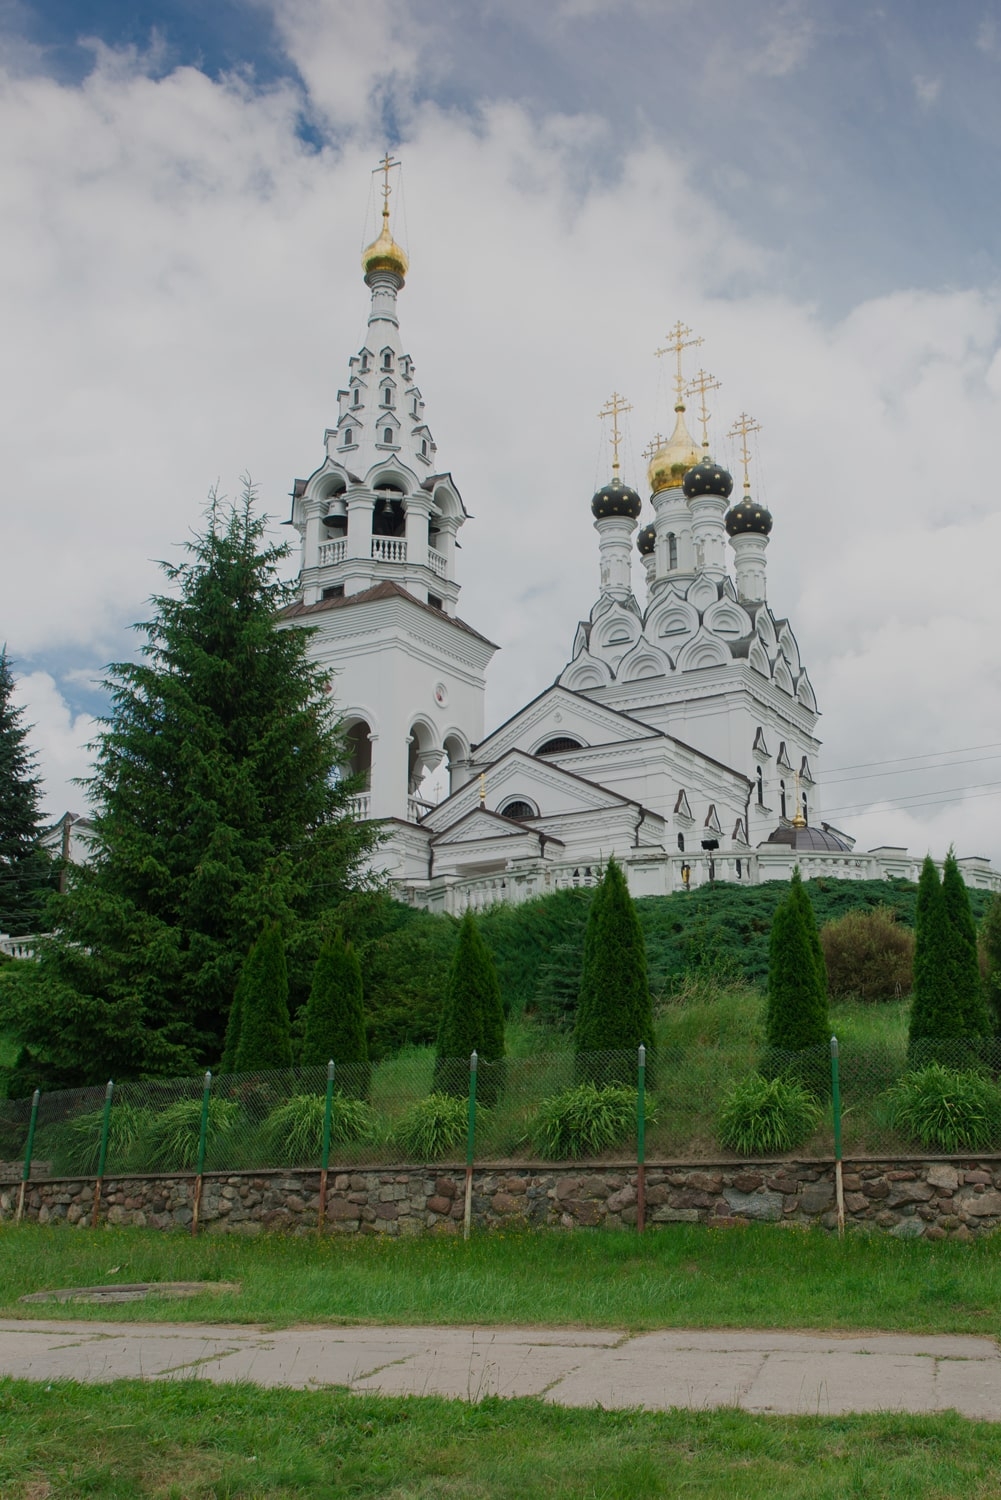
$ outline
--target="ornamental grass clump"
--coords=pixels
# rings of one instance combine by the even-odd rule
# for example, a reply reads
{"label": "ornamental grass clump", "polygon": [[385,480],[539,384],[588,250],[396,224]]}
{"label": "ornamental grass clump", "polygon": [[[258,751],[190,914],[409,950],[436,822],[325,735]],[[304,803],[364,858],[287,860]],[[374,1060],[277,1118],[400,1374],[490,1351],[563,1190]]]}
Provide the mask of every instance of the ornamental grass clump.
{"label": "ornamental grass clump", "polygon": [[812,1092],[795,1080],[779,1076],[770,1078],[754,1073],[734,1084],[723,1098],[718,1119],[718,1135],[722,1147],[747,1156],[780,1154],[794,1149],[805,1141],[821,1123],[821,1110]]}
{"label": "ornamental grass clump", "polygon": [[[104,1110],[100,1107],[40,1130],[35,1150],[36,1157],[50,1156],[53,1171],[59,1174],[97,1175],[103,1126]],[[121,1101],[114,1101],[110,1109],[106,1164],[112,1171],[122,1171],[145,1165],[143,1148],[150,1116],[148,1111]]]}
{"label": "ornamental grass clump", "polygon": [[1001,1141],[1001,1089],[986,1075],[975,1071],[950,1069],[937,1061],[903,1075],[887,1094],[889,1120],[894,1127],[927,1149],[955,1152],[996,1147]]}
{"label": "ornamental grass clump", "polygon": [[[268,1116],[261,1129],[261,1143],[267,1158],[277,1165],[299,1166],[321,1164],[322,1156],[326,1098],[321,1094],[299,1094],[291,1097]],[[373,1141],[377,1133],[377,1119],[371,1107],[363,1100],[335,1093],[331,1101],[330,1142],[334,1146]]]}
{"label": "ornamental grass clump", "polygon": [[[574,1159],[596,1155],[622,1144],[635,1135],[637,1120],[637,1090],[621,1084],[600,1084],[584,1081],[543,1101],[530,1129],[532,1144],[539,1155],[548,1160]],[[653,1112],[648,1108],[646,1113],[647,1123],[653,1123]]]}
{"label": "ornamental grass clump", "polygon": [[454,1095],[437,1092],[428,1095],[410,1107],[395,1125],[391,1139],[392,1144],[408,1159],[419,1161],[434,1161],[459,1149],[465,1142],[468,1123],[468,1100]]}
{"label": "ornamental grass clump", "polygon": [[[149,1116],[140,1148],[145,1169],[155,1171],[192,1171],[197,1168],[203,1103],[199,1098],[178,1100],[163,1110]],[[241,1107],[235,1100],[209,1099],[206,1138],[215,1160],[229,1155],[227,1151],[243,1118]],[[223,1165],[233,1164],[227,1159]]]}

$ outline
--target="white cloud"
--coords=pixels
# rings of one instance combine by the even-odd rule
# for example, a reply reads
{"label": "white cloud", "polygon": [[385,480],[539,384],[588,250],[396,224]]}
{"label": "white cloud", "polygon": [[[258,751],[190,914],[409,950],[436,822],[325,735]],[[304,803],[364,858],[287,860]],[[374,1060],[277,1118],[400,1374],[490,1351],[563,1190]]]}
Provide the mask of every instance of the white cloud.
{"label": "white cloud", "polygon": [[87,812],[85,791],[74,783],[74,779],[87,776],[90,768],[86,746],[92,740],[97,729],[96,720],[85,714],[74,714],[64,698],[56,681],[48,672],[35,671],[15,678],[14,702],[24,709],[24,722],[28,729],[28,745],[38,754],[39,769],[43,776],[42,805],[46,817],[53,821],[66,811]]}
{"label": "white cloud", "polygon": [[[290,84],[256,92],[242,79],[211,80],[190,67],[151,78],[141,58],[104,53],[82,87],[16,76],[0,97],[0,317],[0,393],[7,421],[5,537],[0,582],[12,655],[71,650],[100,662],[134,649],[123,623],[143,616],[163,558],[197,525],[205,493],[217,478],[230,494],[249,469],[271,513],[284,520],[291,478],[315,468],[350,353],[359,348],[368,304],[358,265],[371,169],[385,144],[375,122],[388,77],[405,130],[406,201],[412,269],[400,310],[443,464],[452,470],[474,517],[461,538],[462,615],[504,647],[489,676],[488,720],[495,723],[557,675],[597,591],[598,566],[588,500],[608,466],[595,414],[614,387],[632,400],[625,477],[640,480],[645,442],[670,419],[669,390],[653,351],[679,315],[707,337],[700,357],[725,384],[715,400],[714,443],[732,461],[732,446],[720,436],[743,408],[763,423],[752,484],[775,514],[768,587],[775,611],[790,616],[820,700],[831,765],[989,741],[996,715],[1001,608],[992,573],[1001,538],[987,465],[1001,413],[998,287],[901,292],[864,303],[834,325],[809,306],[762,289],[775,265],[691,180],[685,160],[657,140],[637,139],[617,178],[597,180],[590,165],[605,124],[597,113],[538,117],[514,103],[485,107],[475,119],[413,99],[409,84],[427,61],[426,37],[399,4],[335,7],[285,0],[278,20],[308,79],[307,101]],[[991,801],[842,822],[866,845],[888,841],[1001,855]],[[78,746],[91,730],[71,715],[52,678],[37,672],[25,680],[51,790],[84,768]],[[304,104],[349,127],[337,146],[313,153],[294,134]],[[811,45],[804,11],[798,49]],[[862,799],[838,787],[837,806]]]}
{"label": "white cloud", "polygon": [[913,84],[917,101],[922,108],[928,109],[937,102],[941,91],[941,78],[929,78],[919,74],[914,77]]}

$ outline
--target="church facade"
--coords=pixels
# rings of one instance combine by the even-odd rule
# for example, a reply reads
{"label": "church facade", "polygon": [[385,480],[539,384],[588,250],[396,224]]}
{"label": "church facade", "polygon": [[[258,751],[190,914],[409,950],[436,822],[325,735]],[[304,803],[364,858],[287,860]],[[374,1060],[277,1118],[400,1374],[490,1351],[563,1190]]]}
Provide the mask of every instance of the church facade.
{"label": "church facade", "polygon": [[[703,380],[703,441],[697,445],[688,430],[680,361],[689,329],[672,330],[678,366],[674,432],[651,446],[648,476],[653,518],[641,527],[642,497],[618,476],[618,396],[608,404],[613,423],[613,475],[591,500],[601,584],[588,618],[577,625],[567,663],[555,682],[504,723],[485,733],[485,672],[497,647],[458,615],[456,536],[468,517],[459,489],[439,460],[412,359],[401,336],[397,303],[409,266],[391,231],[387,169],[381,233],[362,255],[371,301],[365,346],[349,360],[335,423],[324,434],[324,459],[307,480],[294,481],[291,521],[302,541],[298,601],[284,613],[284,628],[310,627],[310,653],[324,668],[347,734],[351,770],[365,779],[355,812],[384,825],[379,861],[405,900],[450,913],[594,881],[609,855],[621,862],[634,895],[664,894],[715,879],[752,883],[802,872],[854,879],[917,875],[920,861],[899,848],[858,851],[851,836],[824,822],[818,703],[791,626],[768,603],[766,559],[773,518],[750,494],[747,439],[755,424],[742,417],[744,482],[741,494],[708,448]],[[999,888],[1001,878],[984,859],[961,860],[967,883]],[[448,794],[432,805],[421,790],[438,767],[447,768]],[[634,548],[645,572],[645,598],[638,600],[632,586]]]}

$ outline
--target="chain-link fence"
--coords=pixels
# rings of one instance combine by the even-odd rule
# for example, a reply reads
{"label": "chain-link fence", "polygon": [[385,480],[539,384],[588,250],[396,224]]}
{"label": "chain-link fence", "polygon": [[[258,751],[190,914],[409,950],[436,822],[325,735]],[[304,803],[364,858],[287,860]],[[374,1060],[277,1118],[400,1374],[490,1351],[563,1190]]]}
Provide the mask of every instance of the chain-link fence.
{"label": "chain-link fence", "polygon": [[905,1044],[834,1047],[798,1053],[762,1053],[736,1076],[731,1054],[710,1045],[660,1049],[646,1056],[642,1079],[637,1051],[574,1054],[571,1048],[494,1062],[436,1059],[432,1048],[412,1048],[376,1065],[313,1067],[169,1080],[133,1080],[0,1103],[0,1170],[7,1183],[35,1176],[90,1177],[327,1167],[334,1169],[462,1162],[565,1160],[623,1161],[645,1150],[647,1160],[716,1161],[742,1156],[856,1156],[1001,1150],[1001,1042],[930,1042],[908,1055]]}

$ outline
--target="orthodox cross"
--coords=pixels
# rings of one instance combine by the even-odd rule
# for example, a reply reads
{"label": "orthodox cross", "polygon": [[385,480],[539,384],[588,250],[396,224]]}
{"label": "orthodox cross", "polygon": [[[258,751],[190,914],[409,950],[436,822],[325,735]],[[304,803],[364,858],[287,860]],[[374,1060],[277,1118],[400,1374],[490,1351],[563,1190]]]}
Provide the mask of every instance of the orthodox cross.
{"label": "orthodox cross", "polygon": [[384,220],[388,220],[390,214],[389,205],[389,198],[392,190],[390,184],[390,170],[401,165],[400,161],[393,159],[387,151],[379,166],[373,169],[373,175],[379,172],[383,172],[384,178],[382,189],[383,200],[382,215]]}
{"label": "orthodox cross", "polygon": [[708,423],[710,419],[710,414],[706,400],[708,392],[720,389],[720,382],[701,368],[686,389],[688,394],[699,393],[701,400],[699,417],[702,427],[702,448],[708,451]]}
{"label": "orthodox cross", "polygon": [[660,449],[665,445],[666,439],[658,432],[654,436],[642,455],[646,460],[651,460]]}
{"label": "orthodox cross", "polygon": [[750,490],[749,475],[750,452],[748,446],[748,437],[753,433],[763,430],[755,419],[742,412],[726,436],[734,438],[740,437],[742,441],[741,454],[743,466],[743,488],[746,494]]}
{"label": "orthodox cross", "polygon": [[702,337],[688,337],[694,331],[679,320],[666,336],[667,341],[664,348],[655,351],[657,358],[672,352],[676,355],[677,364],[674,379],[676,394],[676,409],[684,407],[685,384],[682,372],[682,350],[699,346],[705,341]]}
{"label": "orthodox cross", "polygon": [[619,448],[621,437],[618,420],[620,414],[632,410],[631,406],[618,392],[613,392],[612,396],[598,414],[602,420],[610,416],[612,420],[611,442],[613,449],[613,475],[618,476],[620,466],[619,457]]}

